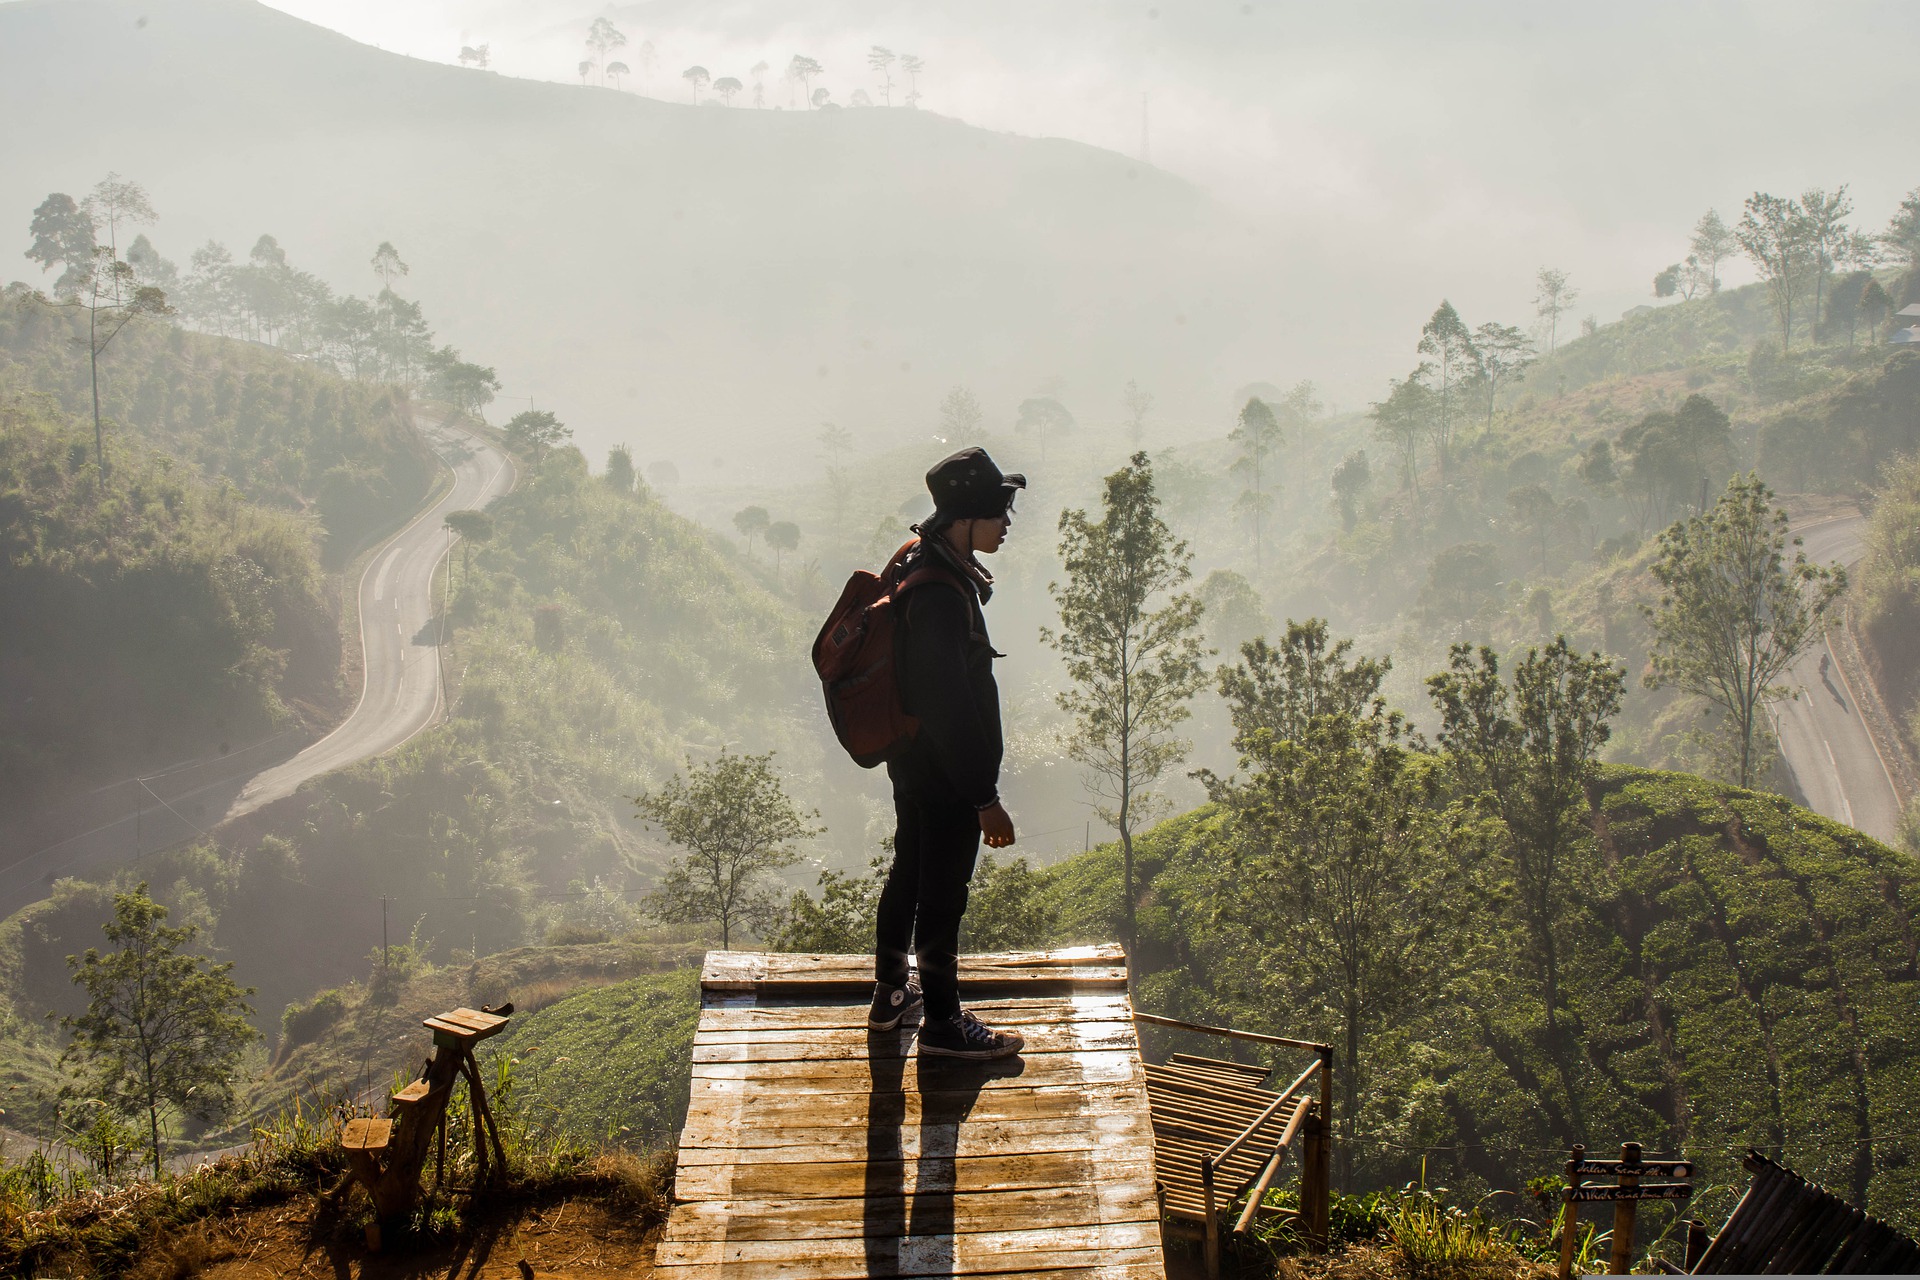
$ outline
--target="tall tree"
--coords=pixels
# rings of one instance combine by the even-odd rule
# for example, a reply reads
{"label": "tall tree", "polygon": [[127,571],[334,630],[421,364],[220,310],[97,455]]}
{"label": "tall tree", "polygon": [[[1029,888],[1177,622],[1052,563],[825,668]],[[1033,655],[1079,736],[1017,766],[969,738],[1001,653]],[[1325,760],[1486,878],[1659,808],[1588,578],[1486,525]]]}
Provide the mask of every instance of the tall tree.
{"label": "tall tree", "polygon": [[622,494],[629,495],[636,491],[637,473],[630,448],[623,444],[613,447],[609,452],[604,478],[609,487]]}
{"label": "tall tree", "polygon": [[1802,233],[1806,243],[1814,288],[1813,311],[1809,326],[1816,336],[1825,310],[1826,283],[1836,267],[1852,257],[1856,238],[1845,220],[1853,211],[1846,184],[1830,192],[1810,187],[1800,198],[1803,221]]}
{"label": "tall tree", "polygon": [[1089,788],[1102,803],[1098,811],[1120,834],[1123,858],[1123,903],[1127,944],[1136,941],[1133,831],[1154,809],[1153,786],[1189,749],[1173,732],[1189,713],[1187,702],[1205,684],[1204,651],[1196,634],[1202,606],[1194,595],[1177,591],[1190,577],[1190,552],[1161,519],[1148,455],[1136,451],[1126,466],[1105,478],[1101,518],[1093,522],[1082,509],[1065,510],[1059,519],[1060,551],[1067,578],[1048,587],[1060,610],[1060,628],[1042,630],[1043,639],[1062,654],[1072,686],[1056,696],[1060,707],[1074,719],[1069,754],[1090,770]]}
{"label": "tall tree", "polygon": [[1417,352],[1428,357],[1439,377],[1438,413],[1434,420],[1437,457],[1444,475],[1449,463],[1455,399],[1458,385],[1475,365],[1476,354],[1471,333],[1449,301],[1443,300],[1423,328]]}
{"label": "tall tree", "polygon": [[773,874],[799,860],[796,844],[822,833],[810,823],[818,812],[803,811],[788,797],[771,764],[773,753],[736,755],[723,748],[713,762],[697,766],[689,761],[685,779],[677,774],[659,791],[634,798],[638,817],[658,827],[669,841],[687,851],[673,860],[665,876],[646,901],[647,912],[665,923],[719,923],[723,948],[730,948],[732,928],[776,918],[781,901]]}
{"label": "tall tree", "polygon": [[1076,424],[1073,415],[1060,401],[1052,396],[1035,396],[1022,401],[1018,408],[1014,430],[1023,433],[1036,433],[1039,437],[1042,459],[1045,459],[1049,437],[1074,430]]}
{"label": "tall tree", "polygon": [[1715,210],[1709,209],[1695,225],[1689,243],[1689,262],[1698,272],[1697,286],[1709,293],[1717,293],[1721,286],[1717,273],[1719,263],[1729,257],[1738,250],[1740,243]]}
{"label": "tall tree", "polygon": [[505,428],[506,443],[512,448],[531,455],[536,465],[543,460],[547,451],[560,445],[572,437],[571,429],[563,425],[552,411],[530,409],[519,413],[509,420]]}
{"label": "tall tree", "polygon": [[918,76],[924,71],[924,61],[915,55],[902,54],[900,58],[900,67],[909,79],[909,90],[904,100],[908,107],[916,107],[921,97],[917,87]]}
{"label": "tall tree", "polygon": [[1246,486],[1235,502],[1235,508],[1250,519],[1253,533],[1257,572],[1262,568],[1264,517],[1272,506],[1272,497],[1268,491],[1267,476],[1282,441],[1279,423],[1271,407],[1259,397],[1250,397],[1239,414],[1237,427],[1229,434],[1229,440],[1236,448],[1237,455],[1231,469],[1244,478]]}
{"label": "tall tree", "polygon": [[604,66],[610,54],[627,43],[627,39],[607,17],[596,17],[590,25],[586,39],[587,47],[593,52],[593,61]]}
{"label": "tall tree", "polygon": [[[621,89],[624,77],[631,74],[631,68],[622,61],[617,60],[607,63],[605,70],[605,74],[613,79],[615,90]],[[737,90],[738,81],[734,82]]]}
{"label": "tall tree", "polygon": [[1892,297],[1876,278],[1869,277],[1862,289],[1858,306],[1859,314],[1870,324],[1870,343],[1877,343],[1879,327],[1891,317],[1895,309]]}
{"label": "tall tree", "polygon": [[1491,649],[1452,646],[1448,672],[1431,677],[1427,687],[1442,717],[1441,742],[1464,796],[1498,821],[1495,843],[1512,869],[1521,916],[1530,939],[1549,1035],[1557,1038],[1565,955],[1564,918],[1574,898],[1568,864],[1591,838],[1586,788],[1594,776],[1599,751],[1611,735],[1608,720],[1619,712],[1625,673],[1597,651],[1582,658],[1561,635],[1543,650],[1533,647],[1515,667],[1510,687],[1500,679],[1498,658]]}
{"label": "tall tree", "polygon": [[878,83],[883,93],[883,105],[890,106],[890,97],[892,85],[891,76],[891,69],[897,59],[893,52],[881,46],[870,46],[868,57],[868,65],[880,78]]}
{"label": "tall tree", "polygon": [[714,91],[722,100],[725,105],[731,106],[733,98],[741,92],[744,86],[740,80],[734,77],[728,76],[715,81],[712,87]]}
{"label": "tall tree", "polygon": [[450,512],[443,522],[443,527],[461,543],[461,578],[464,583],[470,580],[470,546],[490,541],[496,528],[492,515],[484,510],[467,509]]}
{"label": "tall tree", "polygon": [[[105,243],[113,258],[118,258],[118,232],[123,225],[146,225],[158,220],[158,215],[143,187],[137,182],[123,178],[115,172],[110,172],[87,197],[83,205],[97,228],[104,229],[107,237]],[[112,298],[117,306],[125,300],[117,291]]]}
{"label": "tall tree", "polygon": [[976,396],[964,385],[951,388],[939,405],[943,442],[964,445],[972,439],[982,420],[982,412]]}
{"label": "tall tree", "polygon": [[114,895],[114,920],[103,927],[113,951],[103,954],[95,947],[67,960],[89,1000],[85,1013],[61,1020],[73,1038],[65,1056],[81,1062],[92,1095],[119,1113],[145,1113],[153,1177],[162,1174],[162,1118],[177,1112],[207,1121],[231,1109],[241,1054],[256,1035],[246,1018],[252,1011],[245,1001],[254,989],[240,987],[230,977],[231,963],[212,964],[204,957],[182,951],[197,937],[197,925],[167,926],[167,909],[150,898],[143,882],[134,892]]}
{"label": "tall tree", "polygon": [[1887,229],[1878,238],[1881,250],[1895,261],[1909,268],[1920,267],[1920,187],[1908,193],[1890,220]]}
{"label": "tall tree", "polygon": [[765,532],[765,537],[768,544],[776,553],[776,577],[780,572],[784,554],[797,550],[801,537],[801,532],[797,524],[791,521],[779,521],[769,525]]}
{"label": "tall tree", "polygon": [[1560,317],[1570,311],[1579,297],[1579,291],[1571,285],[1567,273],[1558,269],[1543,267],[1536,273],[1536,293],[1535,298],[1536,314],[1546,323],[1549,330],[1550,354],[1557,350],[1557,324]]}
{"label": "tall tree", "polygon": [[1351,1186],[1353,1141],[1361,1102],[1370,1087],[1374,1037],[1424,998],[1441,936],[1432,838],[1424,823],[1431,806],[1412,763],[1406,724],[1378,695],[1388,662],[1349,658],[1350,640],[1330,645],[1324,620],[1290,623],[1277,649],[1257,640],[1244,647],[1247,665],[1222,669],[1220,686],[1231,710],[1243,776],[1227,781],[1203,774],[1211,795],[1232,817],[1233,886],[1226,910],[1259,948],[1246,980],[1261,986],[1264,1000],[1330,1023],[1342,1064],[1334,1117],[1341,1133],[1339,1181]]}
{"label": "tall tree", "polygon": [[1761,273],[1781,327],[1783,351],[1791,348],[1795,304],[1799,299],[1811,266],[1807,219],[1797,201],[1755,191],[1745,202],[1743,216],[1734,233],[1740,246]]}
{"label": "tall tree", "polygon": [[811,78],[823,74],[823,67],[817,60],[797,54],[791,58],[787,71],[787,78],[800,82],[804,100],[811,102]]}
{"label": "tall tree", "polygon": [[1155,399],[1152,393],[1140,388],[1135,380],[1129,379],[1122,393],[1122,403],[1128,414],[1131,442],[1136,451],[1142,447],[1145,421]]}
{"label": "tall tree", "polygon": [[1426,382],[1430,367],[1423,363],[1400,381],[1390,380],[1388,398],[1372,405],[1369,413],[1376,434],[1400,456],[1403,487],[1410,487],[1418,495],[1418,449],[1421,439],[1427,434],[1428,422],[1434,411],[1434,394]]}
{"label": "tall tree", "polygon": [[733,525],[746,541],[748,552],[751,556],[753,542],[756,537],[764,535],[772,525],[770,514],[764,506],[748,505],[733,516]]}
{"label": "tall tree", "polygon": [[684,70],[681,77],[690,84],[692,91],[692,101],[696,106],[699,101],[699,91],[708,84],[711,78],[709,73],[703,66],[695,65]]}
{"label": "tall tree", "polygon": [[1371,469],[1366,450],[1350,451],[1331,475],[1330,486],[1342,519],[1343,528],[1349,532],[1357,525],[1358,505],[1372,481]]}
{"label": "tall tree", "polygon": [[375,273],[381,279],[383,291],[390,291],[394,280],[409,274],[411,268],[401,259],[392,242],[381,242],[371,260],[371,265]]}
{"label": "tall tree", "polygon": [[77,297],[91,281],[95,267],[96,231],[91,215],[65,193],[52,193],[36,208],[30,226],[33,241],[24,256],[41,264],[43,273],[58,265],[64,269],[54,284],[54,296],[69,300]]}
{"label": "tall tree", "polygon": [[1764,703],[1791,694],[1777,682],[1795,658],[1822,635],[1827,613],[1847,586],[1842,566],[1816,567],[1797,549],[1788,562],[1787,547],[1800,547],[1800,538],[1790,538],[1787,512],[1772,506],[1773,494],[1755,473],[1735,476],[1711,511],[1671,526],[1661,536],[1652,571],[1663,592],[1658,607],[1642,607],[1654,634],[1648,688],[1673,687],[1708,700],[1726,713],[1731,779],[1744,788],[1756,779],[1765,753]]}
{"label": "tall tree", "polygon": [[751,68],[750,73],[753,77],[754,96],[752,105],[756,108],[765,108],[764,79],[766,72],[770,70],[769,64],[764,60],[760,60]]}
{"label": "tall tree", "polygon": [[1469,634],[1476,623],[1483,622],[1501,600],[1504,580],[1498,549],[1487,543],[1462,543],[1444,549],[1430,560],[1427,582],[1418,599],[1418,608],[1432,626],[1446,626],[1449,640],[1457,640]]}
{"label": "tall tree", "polygon": [[1475,372],[1485,391],[1487,412],[1483,435],[1491,430],[1499,390],[1522,379],[1535,354],[1531,342],[1518,326],[1502,326],[1494,322],[1485,322],[1474,330],[1472,345],[1476,361]]}

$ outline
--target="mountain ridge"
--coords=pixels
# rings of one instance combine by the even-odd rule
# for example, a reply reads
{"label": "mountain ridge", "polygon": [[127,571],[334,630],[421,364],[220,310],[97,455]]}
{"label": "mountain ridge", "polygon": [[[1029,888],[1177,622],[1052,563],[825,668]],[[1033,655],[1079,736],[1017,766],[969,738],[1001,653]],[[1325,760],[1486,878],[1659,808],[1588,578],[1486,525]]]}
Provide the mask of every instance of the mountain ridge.
{"label": "mountain ridge", "polygon": [[385,53],[244,0],[187,0],[156,10],[128,0],[25,0],[0,8],[0,111],[41,123],[0,145],[0,209],[20,226],[49,189],[80,193],[109,168],[146,183],[163,215],[149,236],[179,263],[209,234],[243,255],[252,235],[270,229],[299,263],[334,281],[373,280],[364,263],[376,243],[392,240],[415,268],[406,282],[459,346],[498,368],[510,391],[560,411],[590,451],[631,439],[644,462],[708,463],[683,437],[695,423],[723,464],[777,468],[825,420],[897,440],[905,422],[933,422],[937,401],[955,382],[973,385],[996,422],[1044,386],[1065,385],[1068,401],[1117,419],[1119,387],[1131,376],[1158,388],[1167,413],[1215,401],[1230,348],[1250,345],[1261,289],[1229,251],[1229,218],[1187,181],[1080,142],[1007,136],[906,108],[795,112],[680,106],[612,91],[509,78]]}

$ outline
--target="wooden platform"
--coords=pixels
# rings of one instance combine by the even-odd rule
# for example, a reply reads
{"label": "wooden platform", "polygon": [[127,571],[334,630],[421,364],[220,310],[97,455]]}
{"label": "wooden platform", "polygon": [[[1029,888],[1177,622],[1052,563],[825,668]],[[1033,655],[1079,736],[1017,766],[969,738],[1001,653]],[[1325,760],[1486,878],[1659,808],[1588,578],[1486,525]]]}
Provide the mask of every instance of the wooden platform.
{"label": "wooden platform", "polygon": [[1147,1095],[1118,947],[962,957],[962,996],[985,1021],[1019,1029],[1028,1041],[1021,1057],[989,1064],[917,1057],[912,1024],[890,1034],[866,1031],[872,958],[720,952],[708,955],[693,1055],[692,1099],[678,1154],[674,1204],[656,1258],[668,1280],[1006,1275],[1140,1280],[1164,1278]]}

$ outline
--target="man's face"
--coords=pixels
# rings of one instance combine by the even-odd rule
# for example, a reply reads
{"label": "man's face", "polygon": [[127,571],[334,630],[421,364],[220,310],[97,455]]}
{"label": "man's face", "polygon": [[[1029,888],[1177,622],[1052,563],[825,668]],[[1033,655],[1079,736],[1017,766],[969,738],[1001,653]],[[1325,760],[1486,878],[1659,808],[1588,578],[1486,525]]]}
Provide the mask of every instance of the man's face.
{"label": "man's face", "polygon": [[972,523],[971,544],[975,554],[990,554],[998,550],[1004,541],[1011,526],[1012,512],[1010,507],[1007,512],[997,517],[975,519]]}

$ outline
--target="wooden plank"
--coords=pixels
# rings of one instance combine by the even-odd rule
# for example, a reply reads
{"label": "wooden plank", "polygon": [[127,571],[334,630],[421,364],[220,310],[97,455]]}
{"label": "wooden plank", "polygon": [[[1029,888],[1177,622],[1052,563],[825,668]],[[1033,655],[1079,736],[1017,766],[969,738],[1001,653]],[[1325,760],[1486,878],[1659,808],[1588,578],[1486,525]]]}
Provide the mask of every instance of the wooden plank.
{"label": "wooden plank", "polygon": [[682,1166],[726,1163],[801,1162],[858,1158],[882,1147],[904,1157],[918,1157],[922,1148],[970,1155],[1099,1150],[1118,1136],[1137,1144],[1142,1151],[1150,1148],[1151,1132],[1147,1118],[1123,1111],[1101,1116],[1044,1116],[1005,1125],[968,1116],[966,1123],[897,1124],[883,1123],[869,1127],[862,1116],[836,1126],[765,1128],[718,1124],[684,1132],[678,1158]]}
{"label": "wooden plank", "polygon": [[[899,1059],[917,1056],[917,1037],[910,1032],[870,1033],[861,1028],[829,1031],[799,1031],[720,1033],[699,1033],[691,1051],[693,1062],[747,1062]],[[1086,1023],[1040,1024],[1021,1030],[1026,1042],[1020,1056],[1090,1050],[1109,1050],[1133,1053],[1137,1046],[1130,1023]]]}
{"label": "wooden plank", "polygon": [[969,1260],[966,1268],[957,1270],[951,1262],[938,1258],[906,1257],[876,1249],[873,1257],[785,1260],[769,1263],[681,1263],[656,1267],[657,1280],[880,1280],[881,1276],[931,1280],[958,1275],[1018,1277],[1022,1280],[1166,1280],[1160,1249],[1138,1249],[1122,1255],[1084,1255],[1056,1265],[1017,1255],[989,1260]]}
{"label": "wooden plank", "polygon": [[702,1263],[733,1268],[759,1263],[814,1264],[873,1260],[876,1254],[892,1263],[891,1274],[900,1275],[977,1274],[983,1271],[1004,1271],[1017,1262],[1022,1267],[1070,1265],[1085,1258],[1088,1252],[1120,1254],[1119,1262],[1160,1250],[1159,1231],[1152,1222],[1010,1229],[881,1241],[858,1239],[738,1241],[660,1241],[656,1256],[656,1267]]}
{"label": "wooden plank", "polygon": [[[701,984],[705,992],[796,990],[872,989],[874,959],[869,955],[787,954],[750,952],[708,952],[703,966]],[[958,977],[963,990],[971,986],[994,987],[1032,983],[1049,983],[1126,988],[1126,968],[1117,948],[1074,948],[1055,951],[961,956]]]}
{"label": "wooden plank", "polygon": [[1005,1088],[1013,1083],[1114,1082],[1139,1080],[1141,1068],[1137,1055],[1125,1050],[1091,1050],[1038,1054],[1031,1059],[1009,1058],[988,1062],[917,1056],[909,1060],[894,1060],[897,1064],[891,1072],[867,1059],[839,1059],[817,1062],[694,1062],[690,1071],[695,1091],[716,1089],[731,1083],[752,1082],[764,1088],[776,1084],[784,1092],[815,1092],[830,1093],[901,1090],[907,1076],[920,1091]]}
{"label": "wooden plank", "polygon": [[[867,1030],[868,1001],[769,1005],[758,1003],[751,996],[713,996],[704,1003],[696,1029],[702,1034],[749,1034],[762,1031]],[[1071,996],[1000,1000],[970,1000],[967,1007],[990,1025],[1019,1027],[1075,1023],[1131,1021],[1126,998],[1097,992]]]}
{"label": "wooden plank", "polygon": [[348,1121],[343,1127],[341,1138],[342,1149],[348,1151],[374,1151],[383,1150],[389,1145],[393,1123],[390,1119],[359,1118]]}
{"label": "wooden plank", "polygon": [[[674,1191],[675,1203],[727,1199],[843,1199],[910,1187],[922,1194],[1081,1185],[1091,1182],[1097,1153],[1071,1152],[973,1156],[963,1155],[901,1160],[859,1159],[788,1164],[697,1166],[678,1171]],[[1142,1152],[1135,1158],[1102,1162],[1102,1177],[1151,1180],[1154,1175],[1150,1154]]]}
{"label": "wooden plank", "polygon": [[685,1205],[675,1212],[662,1238],[677,1241],[823,1239],[965,1234],[1044,1222],[1053,1228],[1153,1221],[1157,1216],[1151,1179],[1091,1186],[1065,1186],[927,1195],[911,1192],[840,1199],[709,1201]]}

